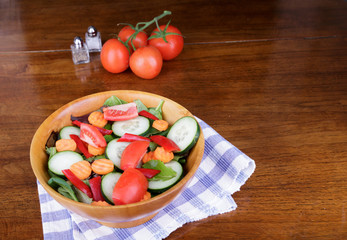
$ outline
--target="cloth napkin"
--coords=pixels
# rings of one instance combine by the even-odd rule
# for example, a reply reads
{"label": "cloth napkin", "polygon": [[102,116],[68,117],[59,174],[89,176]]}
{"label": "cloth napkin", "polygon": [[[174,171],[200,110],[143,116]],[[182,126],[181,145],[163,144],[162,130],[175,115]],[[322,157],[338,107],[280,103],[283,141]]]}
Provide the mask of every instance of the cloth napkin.
{"label": "cloth napkin", "polygon": [[86,219],[66,209],[50,197],[38,181],[38,189],[42,219],[44,239],[75,239],[88,240],[125,239],[129,240],[144,239],[153,239],[154,240],[166,238],[171,233],[184,224],[206,218],[209,216],[230,212],[238,207],[232,197],[233,193],[240,190],[240,188],[252,174],[255,169],[255,162],[226,140],[207,124],[203,121],[197,118],[202,129],[205,139],[205,148],[202,161],[192,181],[178,197],[166,207],[157,214],[154,218],[143,224],[132,228],[110,228],[102,225],[92,220]]}

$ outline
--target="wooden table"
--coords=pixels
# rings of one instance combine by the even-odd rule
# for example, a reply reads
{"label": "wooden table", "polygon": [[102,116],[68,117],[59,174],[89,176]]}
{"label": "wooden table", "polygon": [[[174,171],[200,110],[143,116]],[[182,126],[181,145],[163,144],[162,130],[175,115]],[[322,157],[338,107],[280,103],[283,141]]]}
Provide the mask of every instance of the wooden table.
{"label": "wooden table", "polygon": [[[255,161],[257,165],[256,171],[239,192],[233,196],[239,207],[234,211],[187,224],[171,234],[167,239],[347,239],[346,211],[347,187],[347,2],[342,0],[246,1],[216,1],[200,0],[164,1],[156,0],[149,3],[141,1],[24,1],[14,0],[0,2],[0,82],[1,86],[0,103],[1,188],[0,239],[41,239],[43,236],[36,181],[30,165],[29,150],[32,137],[43,120],[59,107],[74,99],[90,94],[107,90],[128,89],[146,91],[165,96],[185,106],[194,114],[209,124],[223,136]],[[165,63],[159,76],[152,80],[144,80],[137,77],[129,70],[119,74],[112,74],[105,71],[100,62],[98,54],[93,54],[90,64],[74,65],[71,58],[70,45],[75,35],[83,36],[88,26],[93,25],[101,32],[103,43],[120,30],[116,23],[125,22],[134,24],[141,21],[147,21],[160,14],[164,10],[172,11],[172,24],[180,28],[185,37],[185,45],[180,57]],[[164,24],[171,17],[163,19]]]}

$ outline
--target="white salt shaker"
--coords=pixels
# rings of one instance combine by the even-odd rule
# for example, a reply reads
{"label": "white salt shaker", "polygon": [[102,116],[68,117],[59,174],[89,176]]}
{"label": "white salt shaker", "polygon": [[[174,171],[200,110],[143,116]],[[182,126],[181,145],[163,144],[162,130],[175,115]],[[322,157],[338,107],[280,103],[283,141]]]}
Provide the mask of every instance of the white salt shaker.
{"label": "white salt shaker", "polygon": [[96,28],[92,26],[89,26],[87,31],[85,34],[85,40],[89,50],[89,52],[100,52],[102,47],[101,36],[100,32],[98,32]]}

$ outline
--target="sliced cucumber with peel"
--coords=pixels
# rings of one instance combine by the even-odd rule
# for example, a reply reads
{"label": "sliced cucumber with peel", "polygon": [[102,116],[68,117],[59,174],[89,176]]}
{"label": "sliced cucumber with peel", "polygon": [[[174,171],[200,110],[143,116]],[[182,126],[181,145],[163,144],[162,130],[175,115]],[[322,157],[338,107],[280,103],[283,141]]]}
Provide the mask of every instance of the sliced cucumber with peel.
{"label": "sliced cucumber with peel", "polygon": [[117,172],[112,172],[103,176],[101,182],[101,191],[103,196],[108,203],[113,204],[114,204],[112,197],[113,191],[114,188],[121,175],[121,173]]}
{"label": "sliced cucumber with peel", "polygon": [[176,172],[176,176],[168,180],[162,181],[164,180],[153,180],[148,182],[148,190],[155,193],[160,193],[165,191],[170,188],[174,185],[182,178],[183,174],[183,168],[181,164],[176,161],[172,161],[167,163],[164,165],[171,168]]}
{"label": "sliced cucumber with peel", "polygon": [[71,165],[77,162],[82,161],[84,160],[82,156],[79,153],[71,151],[63,151],[55,154],[49,159],[48,164],[48,169],[55,174],[59,176],[64,176],[62,170],[67,169],[69,169]]}
{"label": "sliced cucumber with peel", "polygon": [[75,126],[68,126],[64,127],[60,130],[59,135],[59,139],[71,139],[70,136],[72,134],[79,136],[80,136],[80,128]]}
{"label": "sliced cucumber with peel", "polygon": [[131,142],[118,142],[116,141],[120,138],[116,138],[109,142],[106,148],[105,152],[106,158],[110,159],[114,164],[116,167],[120,169],[120,163],[122,154],[124,150],[130,143]]}
{"label": "sliced cucumber with peel", "polygon": [[172,140],[177,144],[180,149],[180,151],[174,153],[179,154],[183,154],[189,151],[196,143],[200,135],[200,128],[197,121],[193,117],[187,116],[181,118],[176,121],[170,129],[167,135],[168,138]]}
{"label": "sliced cucumber with peel", "polygon": [[138,116],[138,117],[128,120],[122,121],[117,121],[112,124],[112,129],[114,134],[120,137],[127,133],[138,135],[144,135],[150,130],[151,126],[150,120],[147,118],[142,116]]}

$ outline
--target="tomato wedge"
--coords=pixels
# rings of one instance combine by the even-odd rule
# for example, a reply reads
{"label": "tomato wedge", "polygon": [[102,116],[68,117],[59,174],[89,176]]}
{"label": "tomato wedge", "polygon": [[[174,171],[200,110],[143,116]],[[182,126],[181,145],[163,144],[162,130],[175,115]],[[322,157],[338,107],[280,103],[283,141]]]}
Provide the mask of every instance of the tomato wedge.
{"label": "tomato wedge", "polygon": [[120,163],[120,167],[123,171],[124,170],[128,168],[136,168],[144,155],[146,153],[150,143],[147,141],[134,141],[129,144],[124,150],[121,157]]}
{"label": "tomato wedge", "polygon": [[[102,128],[95,126],[100,132],[102,135],[108,135],[112,134],[113,131],[111,130],[107,130],[109,129]],[[72,124],[76,125],[76,126],[80,127],[82,122],[78,121],[79,120],[75,120],[71,122],[73,123]]]}
{"label": "tomato wedge", "polygon": [[85,142],[95,147],[106,147],[107,144],[105,139],[98,129],[95,127],[89,124],[83,123],[81,123],[80,128],[80,139]]}
{"label": "tomato wedge", "polygon": [[148,186],[148,182],[145,176],[138,170],[134,168],[127,168],[122,174],[116,184],[113,190],[112,198],[115,205],[121,205],[139,202],[143,197],[147,191]]}
{"label": "tomato wedge", "polygon": [[104,116],[104,117],[106,120],[115,121],[123,121],[128,120],[134,118],[138,116],[137,106],[136,103],[132,102],[133,103],[130,103],[118,105],[103,108]]}

